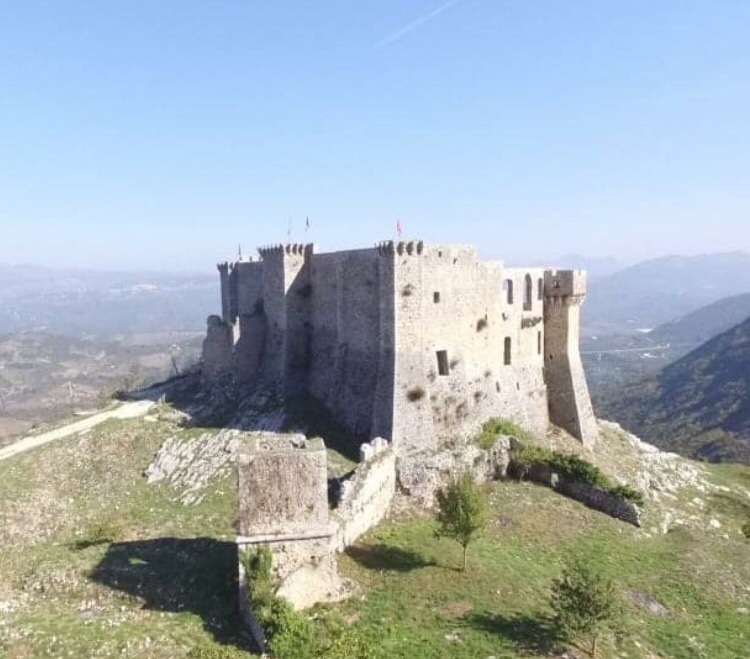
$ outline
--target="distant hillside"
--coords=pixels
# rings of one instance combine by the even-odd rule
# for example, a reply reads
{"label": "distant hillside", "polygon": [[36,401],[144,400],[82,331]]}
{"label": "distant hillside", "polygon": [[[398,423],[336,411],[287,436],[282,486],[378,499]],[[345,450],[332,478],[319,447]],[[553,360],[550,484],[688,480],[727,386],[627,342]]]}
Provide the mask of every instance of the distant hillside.
{"label": "distant hillside", "polygon": [[585,333],[626,333],[641,328],[653,328],[727,296],[750,292],[750,255],[743,251],[693,256],[667,256],[643,262],[607,277],[596,279],[590,283],[587,299],[583,309],[583,321]]}
{"label": "distant hillside", "polygon": [[90,409],[100,405],[116,390],[162,379],[191,367],[199,360],[202,338],[202,332],[170,332],[129,335],[106,341],[79,339],[40,332],[25,332],[0,337],[0,446],[17,435],[25,432],[34,425],[63,418],[77,411]]}
{"label": "distant hillside", "polygon": [[617,421],[630,430],[658,446],[683,453],[715,460],[729,460],[750,463],[750,318],[709,341],[653,376],[626,386],[622,390],[599,401],[599,414]]}
{"label": "distant hillside", "polygon": [[740,323],[750,316],[750,293],[745,293],[724,298],[683,316],[661,325],[647,335],[655,343],[663,342],[688,343],[700,344],[729,329]]}
{"label": "distant hillside", "polygon": [[119,334],[192,330],[203,330],[207,316],[218,311],[218,278],[212,274],[134,273],[52,269],[35,266],[16,266],[0,265],[0,335],[28,331],[39,331],[76,337],[93,336],[104,338]]}

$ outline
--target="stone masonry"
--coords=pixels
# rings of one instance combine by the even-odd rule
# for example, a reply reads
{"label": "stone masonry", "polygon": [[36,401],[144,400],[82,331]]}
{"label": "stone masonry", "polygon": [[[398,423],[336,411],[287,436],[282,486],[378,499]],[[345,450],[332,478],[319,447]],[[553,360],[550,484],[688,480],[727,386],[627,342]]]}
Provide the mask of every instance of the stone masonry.
{"label": "stone masonry", "polygon": [[286,397],[311,396],[323,403],[354,438],[386,437],[401,456],[420,451],[475,433],[484,421],[494,415],[511,419],[532,431],[544,433],[550,421],[565,428],[588,446],[596,440],[597,431],[578,349],[580,307],[586,292],[585,272],[530,268],[507,268],[503,263],[479,261],[474,247],[406,242],[383,242],[374,248],[317,254],[312,244],[290,244],[259,249],[260,260],[219,264],[222,316],[210,316],[203,351],[203,376],[208,385],[230,380],[269,388]]}

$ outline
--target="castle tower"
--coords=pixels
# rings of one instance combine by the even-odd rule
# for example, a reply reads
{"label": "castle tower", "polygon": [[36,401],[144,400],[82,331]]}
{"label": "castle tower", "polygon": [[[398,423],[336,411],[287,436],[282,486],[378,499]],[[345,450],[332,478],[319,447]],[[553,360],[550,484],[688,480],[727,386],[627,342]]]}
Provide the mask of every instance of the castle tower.
{"label": "castle tower", "polygon": [[547,385],[550,421],[563,428],[582,441],[584,446],[591,446],[597,441],[598,432],[579,351],[580,309],[586,293],[586,276],[584,271],[544,271],[544,322],[545,378]]}
{"label": "castle tower", "polygon": [[309,259],[313,252],[313,244],[287,244],[258,249],[262,262],[263,281],[262,286],[263,310],[266,326],[263,377],[268,383],[278,387],[279,391],[288,395],[293,395],[307,388],[305,378],[310,356],[310,305],[311,287]]}

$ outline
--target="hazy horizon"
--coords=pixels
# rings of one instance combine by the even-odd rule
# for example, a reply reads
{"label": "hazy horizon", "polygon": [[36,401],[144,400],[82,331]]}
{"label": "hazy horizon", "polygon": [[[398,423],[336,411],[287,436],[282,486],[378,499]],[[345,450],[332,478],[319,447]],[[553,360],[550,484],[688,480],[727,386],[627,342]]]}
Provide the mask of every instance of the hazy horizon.
{"label": "hazy horizon", "polygon": [[750,250],[750,136],[745,119],[750,112],[750,3],[734,1],[606,4],[587,0],[569,5],[468,0],[412,0],[372,4],[283,2],[270,5],[227,0],[211,3],[139,0],[116,6],[81,0],[67,4],[31,0],[6,7],[0,25],[0,150],[1,262],[113,270],[206,271],[238,251],[288,240],[314,242],[324,251],[364,246],[395,237],[398,220],[405,236],[432,242],[478,244],[483,255],[516,263],[575,253],[632,263],[661,255]]}

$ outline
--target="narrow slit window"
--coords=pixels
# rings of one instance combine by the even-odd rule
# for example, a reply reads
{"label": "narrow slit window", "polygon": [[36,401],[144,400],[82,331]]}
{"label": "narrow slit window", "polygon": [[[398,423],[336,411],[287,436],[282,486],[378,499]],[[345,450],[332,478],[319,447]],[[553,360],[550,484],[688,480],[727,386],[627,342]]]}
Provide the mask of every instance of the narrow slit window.
{"label": "narrow slit window", "polygon": [[505,337],[504,342],[504,365],[511,365],[511,337]]}
{"label": "narrow slit window", "polygon": [[443,350],[436,352],[438,367],[438,371],[439,375],[444,376],[449,375],[449,364],[447,351]]}
{"label": "narrow slit window", "polygon": [[541,300],[543,299],[543,295],[544,283],[542,278],[538,278],[538,299]]}
{"label": "narrow slit window", "polygon": [[537,353],[540,355],[542,351],[542,335],[541,331],[537,331]]}
{"label": "narrow slit window", "polygon": [[524,284],[523,307],[524,311],[528,311],[532,309],[532,291],[533,287],[531,275],[526,274],[524,278]]}
{"label": "narrow slit window", "polygon": [[513,303],[513,281],[510,279],[505,279],[503,287],[506,293],[506,298],[507,304],[512,305]]}

